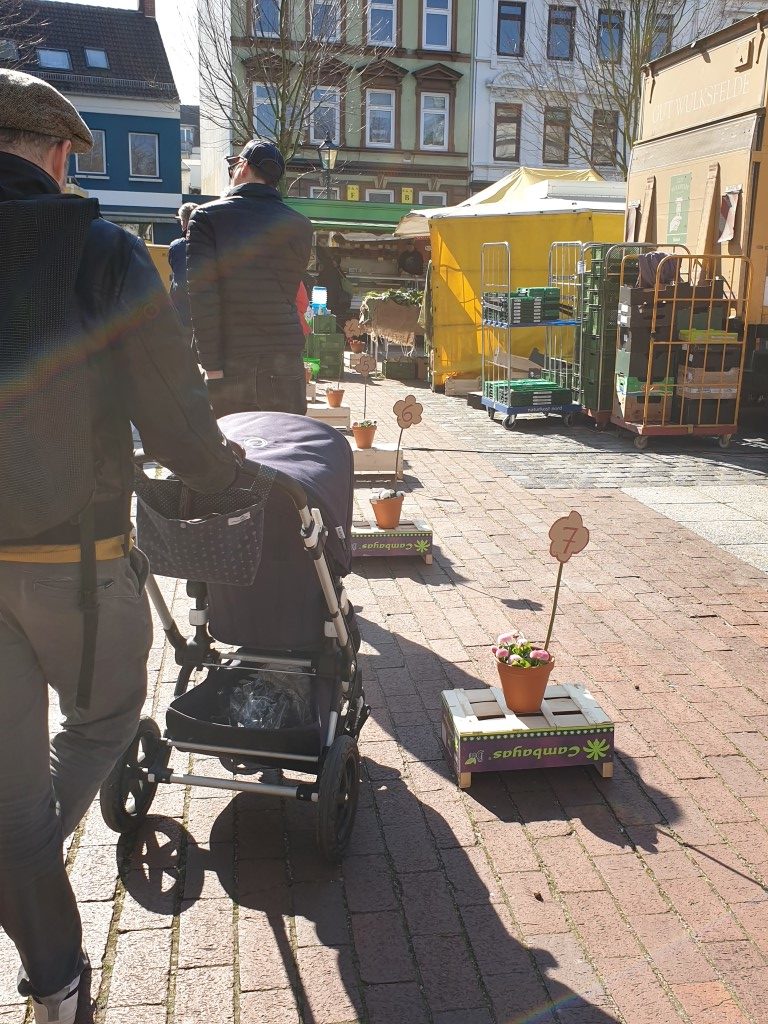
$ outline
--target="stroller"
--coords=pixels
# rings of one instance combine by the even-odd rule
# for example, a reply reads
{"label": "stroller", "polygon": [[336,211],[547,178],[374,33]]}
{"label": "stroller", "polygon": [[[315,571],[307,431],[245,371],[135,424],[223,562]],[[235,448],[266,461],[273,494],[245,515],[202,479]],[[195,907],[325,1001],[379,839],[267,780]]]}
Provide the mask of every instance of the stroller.
{"label": "stroller", "polygon": [[[136,830],[147,814],[159,784],[175,783],[316,802],[319,851],[330,861],[340,860],[351,835],[357,805],[360,767],[357,739],[368,716],[357,657],[360,640],[353,609],[340,581],[351,569],[352,455],[348,441],[333,428],[309,418],[277,413],[238,413],[219,421],[224,434],[245,449],[251,486],[211,496],[190,493],[176,478],[153,479],[144,472],[145,459],[138,452],[136,482],[138,543],[148,555],[154,572],[187,580],[187,593],[194,603],[189,618],[195,634],[187,640],[181,634],[152,575],[147,580],[147,590],[174,652],[179,672],[163,735],[153,718],[143,718],[134,739],[100,789],[101,812],[107,825],[121,834]],[[168,768],[173,749],[220,758],[232,779],[177,773]],[[280,769],[279,782],[241,779],[266,769]],[[281,771],[310,775],[314,781],[285,781]],[[204,678],[189,688],[193,673],[204,670]],[[222,654],[215,641],[236,648]]]}

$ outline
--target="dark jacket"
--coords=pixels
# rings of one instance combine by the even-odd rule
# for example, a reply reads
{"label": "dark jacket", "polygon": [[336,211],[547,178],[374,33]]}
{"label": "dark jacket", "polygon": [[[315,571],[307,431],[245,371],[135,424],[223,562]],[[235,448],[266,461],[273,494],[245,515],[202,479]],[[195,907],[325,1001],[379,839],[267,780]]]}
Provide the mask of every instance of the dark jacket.
{"label": "dark jacket", "polygon": [[[145,451],[180,477],[191,489],[212,493],[225,489],[234,481],[238,463],[216,425],[203,382],[157,272],[142,241],[117,226],[100,219],[91,223],[75,286],[75,323],[80,323],[83,350],[89,352],[89,384],[95,476],[96,538],[122,535],[129,526],[133,473],[131,422],[138,428]],[[0,203],[57,194],[58,186],[42,169],[16,156],[0,153]],[[66,524],[22,543],[77,543],[79,527]]]}
{"label": "dark jacket", "polygon": [[247,367],[254,357],[282,353],[299,355],[305,344],[296,309],[296,294],[310,256],[313,230],[309,220],[286,205],[277,190],[267,185],[251,183],[232,188],[224,198],[198,207],[190,219],[187,252],[188,279],[193,330],[200,362],[205,369],[229,372]]}
{"label": "dark jacket", "polygon": [[171,242],[168,251],[168,260],[171,270],[171,278],[170,297],[183,325],[188,327],[190,323],[190,314],[187,279],[187,249],[186,238],[182,237]]}

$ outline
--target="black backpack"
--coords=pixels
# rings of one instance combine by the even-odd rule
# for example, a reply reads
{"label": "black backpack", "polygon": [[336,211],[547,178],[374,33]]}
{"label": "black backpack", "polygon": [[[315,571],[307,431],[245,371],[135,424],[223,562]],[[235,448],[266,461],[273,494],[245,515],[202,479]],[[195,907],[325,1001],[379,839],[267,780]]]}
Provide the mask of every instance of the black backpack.
{"label": "black backpack", "polygon": [[97,618],[95,549],[93,511],[94,475],[88,383],[89,353],[84,334],[76,316],[75,289],[79,266],[91,224],[99,215],[98,201],[57,195],[0,203],[0,439],[0,542],[24,544],[45,531],[69,522],[80,526],[81,567],[84,638],[78,706],[87,706],[93,667]]}

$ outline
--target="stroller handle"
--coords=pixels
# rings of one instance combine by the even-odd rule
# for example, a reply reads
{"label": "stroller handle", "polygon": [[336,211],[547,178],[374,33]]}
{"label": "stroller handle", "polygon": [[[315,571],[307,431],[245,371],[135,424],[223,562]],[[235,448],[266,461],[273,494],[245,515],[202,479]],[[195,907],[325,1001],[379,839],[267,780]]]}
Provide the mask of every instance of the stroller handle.
{"label": "stroller handle", "polygon": [[[274,470],[274,483],[290,497],[298,510],[304,510],[308,504],[308,499],[304,488],[294,479],[278,470]],[[240,466],[240,475],[255,479],[261,471],[261,467],[259,463],[249,460],[244,460]],[[148,455],[141,449],[135,449],[133,455],[134,463],[140,470],[149,462],[155,461],[152,456]]]}
{"label": "stroller handle", "polygon": [[[286,474],[278,470],[271,470],[274,474],[274,484],[288,495],[299,511],[306,509],[308,504],[307,494],[301,484]],[[261,471],[261,467],[259,463],[247,459],[242,462],[240,469],[240,476],[251,476],[255,479]]]}

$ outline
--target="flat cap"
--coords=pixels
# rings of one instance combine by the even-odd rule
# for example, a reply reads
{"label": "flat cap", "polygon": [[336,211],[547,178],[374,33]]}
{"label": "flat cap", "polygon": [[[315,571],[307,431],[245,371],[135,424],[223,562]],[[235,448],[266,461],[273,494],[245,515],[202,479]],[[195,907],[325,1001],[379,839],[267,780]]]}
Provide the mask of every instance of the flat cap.
{"label": "flat cap", "polygon": [[90,131],[73,105],[51,85],[40,79],[22,72],[0,69],[0,128],[34,133],[71,141],[73,153],[81,154],[89,152],[93,145],[93,139]]}

